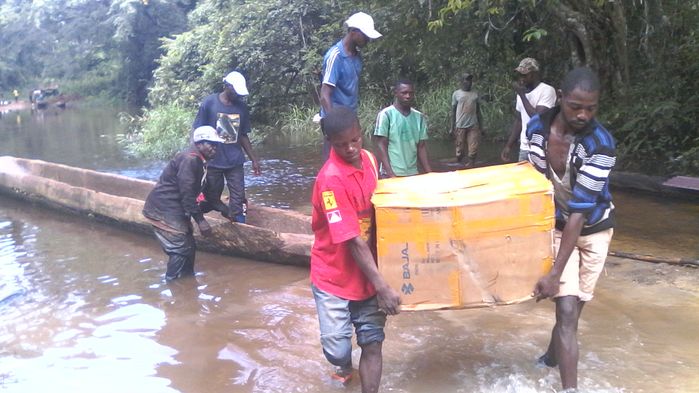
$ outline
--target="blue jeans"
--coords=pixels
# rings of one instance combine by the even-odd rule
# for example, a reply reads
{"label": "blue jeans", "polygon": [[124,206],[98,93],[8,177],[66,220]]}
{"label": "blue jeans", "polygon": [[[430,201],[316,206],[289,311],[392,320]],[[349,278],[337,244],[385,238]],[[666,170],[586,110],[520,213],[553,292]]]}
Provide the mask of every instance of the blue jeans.
{"label": "blue jeans", "polygon": [[311,285],[312,290],[316,304],[319,319],[321,343],[325,357],[333,365],[344,368],[350,368],[352,364],[352,324],[357,336],[357,342],[360,347],[376,342],[381,343],[385,340],[384,328],[386,321],[386,314],[378,309],[378,304],[376,296],[360,301],[355,301],[343,299],[318,289],[315,285]]}

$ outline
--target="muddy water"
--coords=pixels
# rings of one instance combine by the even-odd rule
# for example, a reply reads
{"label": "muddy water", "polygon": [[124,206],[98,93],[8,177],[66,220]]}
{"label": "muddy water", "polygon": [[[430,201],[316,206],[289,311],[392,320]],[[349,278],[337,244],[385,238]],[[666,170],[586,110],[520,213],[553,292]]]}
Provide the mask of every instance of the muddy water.
{"label": "muddy water", "polygon": [[[149,237],[37,208],[0,196],[0,387],[7,392],[69,391],[74,392],[360,392],[356,384],[344,390],[331,385],[326,377],[330,370],[320,352],[315,311],[305,269],[198,253],[196,277],[169,285],[163,282],[164,258],[156,242]],[[642,264],[611,258],[594,300],[586,307],[580,326],[580,387],[588,392],[699,392],[699,278],[696,269]],[[407,313],[389,319],[382,392],[550,392],[559,386],[557,371],[536,369],[532,361],[545,347],[554,316],[551,302],[529,303],[492,309]],[[696,251],[699,216],[694,203],[661,201],[629,194],[618,203],[620,211],[619,246],[638,247],[635,251],[668,252],[681,246],[685,257]],[[257,203],[275,204],[268,196],[281,190],[286,206],[305,209],[309,182],[316,167],[312,150],[265,147],[261,152],[267,172],[258,178],[249,177],[250,198]],[[152,170],[139,170],[139,163],[119,158],[89,161],[99,153],[83,151],[87,145],[109,150],[111,134],[96,137],[78,134],[60,139],[60,129],[53,127],[57,139],[82,145],[60,148],[87,158],[82,166],[148,177]],[[0,129],[4,137],[19,147],[36,129],[16,130],[13,124]],[[56,154],[53,146],[40,153],[55,161],[74,154]],[[3,142],[0,154],[12,154]],[[286,189],[277,183],[289,180]]]}
{"label": "muddy water", "polygon": [[[198,276],[169,285],[163,282],[164,260],[156,242],[147,237],[27,206],[14,200],[0,199],[0,270],[2,274],[0,313],[0,386],[7,392],[69,391],[80,392],[339,392],[327,379],[328,368],[318,347],[317,321],[305,269],[199,253],[197,261]],[[406,313],[390,319],[385,347],[384,392],[544,392],[557,386],[557,372],[534,368],[533,360],[544,348],[552,322],[552,303],[529,303],[492,309]],[[590,392],[699,392],[699,345],[699,296],[696,276],[682,286],[648,281],[651,276],[673,272],[657,272],[650,268],[631,273],[629,262],[611,263],[599,287],[596,300],[587,307],[581,323],[581,387]],[[696,275],[696,271],[688,270],[682,274]],[[358,385],[346,391],[359,392]]]}

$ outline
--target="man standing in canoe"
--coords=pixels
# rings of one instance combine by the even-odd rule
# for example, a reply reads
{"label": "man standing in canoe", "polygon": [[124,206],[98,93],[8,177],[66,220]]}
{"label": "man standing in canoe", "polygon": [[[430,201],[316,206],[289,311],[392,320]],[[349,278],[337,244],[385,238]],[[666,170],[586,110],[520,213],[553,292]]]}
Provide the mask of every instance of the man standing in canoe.
{"label": "man standing in canoe", "polygon": [[[359,104],[359,79],[363,65],[360,49],[373,39],[379,39],[382,35],[374,27],[374,22],[371,16],[363,12],[359,12],[350,16],[345,22],[347,30],[343,38],[333,46],[325,53],[322,67],[320,97],[320,125],[325,135],[323,119],[328,111],[335,106],[346,106],[356,112]],[[330,147],[325,137],[322,153],[323,162],[328,159]]]}
{"label": "man standing in canoe", "polygon": [[585,303],[592,299],[595,286],[604,265],[613,233],[614,219],[614,207],[609,189],[609,174],[615,164],[616,156],[614,140],[610,134],[595,118],[598,108],[600,89],[598,77],[588,68],[576,68],[567,74],[559,92],[561,98],[560,105],[533,117],[529,123],[526,134],[530,145],[529,161],[553,183],[556,215],[555,248],[556,254],[553,267],[550,272],[539,280],[533,291],[538,300],[553,296],[556,306],[556,321],[546,353],[540,357],[538,363],[550,367],[558,366],[563,387],[567,391],[577,389],[578,349],[577,334],[579,318]]}
{"label": "man standing in canoe", "polygon": [[202,189],[206,174],[206,162],[215,156],[218,144],[224,140],[217,135],[216,130],[209,126],[203,126],[194,130],[192,138],[193,144],[186,151],[178,153],[167,165],[154,188],[147,197],[142,213],[150,222],[162,248],[169,258],[167,266],[166,280],[172,280],[187,275],[193,275],[196,247],[191,220],[193,218],[203,236],[211,234],[211,229],[196,201]]}
{"label": "man standing in canoe", "polygon": [[362,349],[359,364],[359,372],[363,393],[373,393],[378,391],[382,373],[382,346],[386,316],[399,313],[400,298],[397,292],[390,288],[379,272],[376,262],[372,225],[374,211],[370,199],[377,184],[378,173],[375,158],[367,151],[362,149],[362,135],[357,117],[352,108],[337,106],[329,110],[325,118],[325,134],[331,146],[329,157],[317,175],[312,194],[312,227],[315,237],[311,253],[310,277],[318,314],[323,352],[328,361],[337,368],[332,378],[346,384],[353,375],[352,356],[352,325],[357,338],[357,343]]}
{"label": "man standing in canoe", "polygon": [[[219,152],[208,165],[207,179],[206,186],[203,192],[205,200],[201,202],[201,207],[204,212],[215,210],[219,211],[225,217],[240,223],[245,223],[245,187],[243,166],[246,154],[251,160],[253,173],[258,176],[261,172],[259,161],[253,151],[248,135],[251,130],[248,108],[242,97],[249,95],[244,76],[236,71],[232,71],[223,80],[224,88],[222,92],[209,95],[202,102],[192,126],[193,130],[204,125],[214,127],[224,141],[219,147]],[[220,200],[225,185],[229,190],[229,202],[228,207]]]}

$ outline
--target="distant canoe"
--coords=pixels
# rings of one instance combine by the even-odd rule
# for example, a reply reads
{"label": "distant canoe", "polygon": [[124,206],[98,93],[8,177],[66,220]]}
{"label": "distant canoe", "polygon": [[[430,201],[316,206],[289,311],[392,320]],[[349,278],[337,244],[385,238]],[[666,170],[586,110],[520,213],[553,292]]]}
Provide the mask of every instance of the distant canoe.
{"label": "distant canoe", "polygon": [[[155,183],[148,181],[42,161],[3,156],[0,160],[0,192],[17,198],[36,202],[58,209],[93,217],[150,233],[151,226],[141,213],[145,199]],[[209,251],[229,255],[240,256],[282,264],[308,266],[313,238],[309,216],[294,211],[251,205],[247,212],[247,224],[230,223],[215,212],[206,216],[213,229],[212,236],[204,238],[196,234],[198,248]]]}

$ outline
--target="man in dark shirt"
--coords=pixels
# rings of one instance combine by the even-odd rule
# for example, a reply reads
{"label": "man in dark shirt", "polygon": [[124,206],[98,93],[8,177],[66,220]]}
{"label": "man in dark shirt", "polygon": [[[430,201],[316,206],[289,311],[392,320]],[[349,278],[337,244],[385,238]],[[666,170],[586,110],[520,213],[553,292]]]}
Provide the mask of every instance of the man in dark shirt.
{"label": "man in dark shirt", "polygon": [[[240,223],[245,223],[245,214],[243,206],[245,199],[245,190],[243,164],[245,160],[244,151],[252,162],[253,173],[258,176],[261,172],[259,163],[253,152],[248,135],[251,129],[248,108],[242,98],[248,95],[245,78],[237,71],[229,73],[223,80],[225,89],[221,92],[208,95],[202,102],[192,127],[196,128],[205,125],[214,127],[224,141],[219,147],[219,153],[208,164],[206,184],[203,192],[205,199],[201,204],[201,209],[205,212],[216,210],[221,212],[223,216]],[[221,200],[224,184],[229,188],[229,204],[227,208]]]}
{"label": "man in dark shirt", "polygon": [[203,126],[196,129],[193,134],[193,144],[186,150],[177,154],[164,169],[157,183],[146,199],[143,214],[151,223],[155,233],[164,251],[169,257],[165,279],[170,280],[194,273],[194,263],[196,247],[191,219],[195,220],[201,233],[206,236],[210,234],[211,228],[196,201],[202,189],[206,173],[206,162],[216,155],[217,147],[223,141],[212,127]]}

